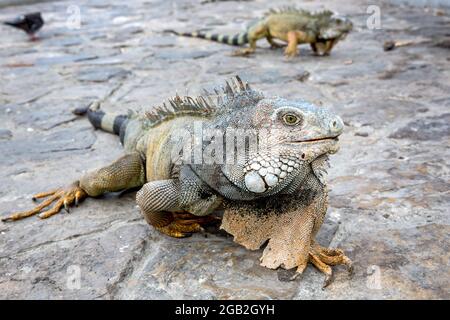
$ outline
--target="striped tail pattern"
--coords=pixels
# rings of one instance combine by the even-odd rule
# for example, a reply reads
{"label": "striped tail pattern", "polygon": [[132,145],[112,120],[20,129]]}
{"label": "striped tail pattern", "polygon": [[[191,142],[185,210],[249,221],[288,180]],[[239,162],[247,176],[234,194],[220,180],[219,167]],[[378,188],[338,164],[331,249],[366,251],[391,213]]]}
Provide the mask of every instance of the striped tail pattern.
{"label": "striped tail pattern", "polygon": [[90,106],[86,107],[77,108],[72,112],[77,115],[83,115],[87,114],[88,119],[94,128],[119,135],[121,143],[123,143],[128,122],[128,115],[118,115],[106,113],[99,109],[99,103],[94,101]]}
{"label": "striped tail pattern", "polygon": [[199,31],[195,32],[179,32],[172,30],[167,30],[165,31],[179,36],[198,38],[205,39],[226,44],[237,46],[243,45],[248,43],[249,41],[247,32],[239,33],[232,36],[230,35],[226,35],[208,32],[203,32]]}

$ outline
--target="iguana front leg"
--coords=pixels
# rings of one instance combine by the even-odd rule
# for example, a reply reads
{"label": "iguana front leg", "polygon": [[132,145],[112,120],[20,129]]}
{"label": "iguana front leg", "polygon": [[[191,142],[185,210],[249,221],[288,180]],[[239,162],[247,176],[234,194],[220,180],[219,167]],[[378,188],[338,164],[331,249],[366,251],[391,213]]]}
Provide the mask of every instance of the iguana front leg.
{"label": "iguana front leg", "polygon": [[331,40],[326,41],[325,45],[325,49],[323,53],[324,56],[326,56],[330,55],[332,49],[337,42],[335,39],[331,39]]}
{"label": "iguana front leg", "polygon": [[311,42],[311,47],[316,55],[327,56],[330,54],[332,49],[337,42],[335,39],[330,39],[332,40],[327,40],[322,42],[312,43]]}
{"label": "iguana front leg", "polygon": [[328,199],[328,195],[326,189],[323,193],[319,195],[314,203],[313,203],[316,214],[313,220],[314,222],[311,236],[311,240],[309,252],[309,262],[313,264],[318,270],[325,274],[325,278],[323,288],[327,287],[332,281],[332,277],[333,275],[331,266],[340,265],[345,265],[351,274],[353,271],[352,262],[344,253],[341,249],[326,248],[321,246],[315,242],[315,238],[324,221],[327,209]]}
{"label": "iguana front leg", "polygon": [[[297,217],[285,221],[275,233],[277,235],[272,237],[262,257],[263,265],[273,268],[282,263],[286,266],[297,266],[296,274],[291,278],[294,279],[304,271],[308,262],[312,263],[318,270],[325,274],[325,279],[323,285],[323,289],[331,283],[333,275],[331,266],[339,265],[343,265],[347,266],[349,272],[352,272],[352,262],[344,253],[341,249],[324,248],[315,242],[315,237],[323,222],[327,209],[327,197],[326,193],[319,193],[313,201],[308,206],[301,209]],[[291,264],[289,260],[282,261],[287,252],[290,258],[294,258],[294,264]],[[294,247],[285,247],[288,244]],[[277,262],[271,265],[272,261]],[[290,213],[285,213],[285,215],[290,215]],[[296,233],[295,237],[292,232]]]}
{"label": "iguana front leg", "polygon": [[353,271],[352,261],[347,257],[341,249],[337,249],[327,248],[321,246],[314,242],[313,242],[310,249],[309,254],[309,261],[320,271],[326,275],[323,287],[327,286],[331,283],[332,279],[332,268],[329,266],[341,265],[345,265],[350,273],[354,272]]}
{"label": "iguana front leg", "polygon": [[[299,44],[306,43],[310,43],[311,41],[311,37],[306,33],[302,31],[289,31],[286,36],[288,43],[288,44],[285,50],[285,55],[289,57],[294,57],[298,55],[299,54],[298,45]],[[318,48],[314,46],[312,46],[313,50]]]}
{"label": "iguana front leg", "polygon": [[317,44],[317,43],[314,42],[310,44],[311,48],[313,51],[314,55],[319,55]]}
{"label": "iguana front leg", "polygon": [[285,50],[285,55],[288,57],[294,57],[298,55],[298,49],[297,47],[299,42],[301,42],[303,36],[303,32],[297,31],[289,31],[287,34],[287,38],[288,44]]}
{"label": "iguana front leg", "polygon": [[[203,231],[202,225],[216,220],[215,218],[207,215],[220,204],[220,200],[216,195],[211,195],[203,199],[197,195],[196,185],[192,185],[189,195],[180,187],[178,180],[169,179],[154,181],[145,184],[137,194],[136,201],[142,212],[147,222],[159,231],[172,237],[180,238],[189,236],[195,232]],[[179,213],[188,211],[192,213]]]}
{"label": "iguana front leg", "polygon": [[[119,191],[136,187],[143,185],[145,181],[145,167],[143,159],[139,153],[131,153],[120,158],[108,166],[89,173],[83,176],[80,180],[73,183],[67,187],[61,188],[48,192],[39,193],[34,196],[32,200],[48,197],[48,198],[31,210],[14,213],[7,217],[2,219],[2,221],[13,221],[18,220],[38,214],[39,218],[47,218],[58,213],[63,205],[68,212],[69,206],[73,204],[77,206],[79,202],[88,196],[94,197],[107,192],[112,192]],[[48,210],[41,212],[44,209],[48,207],[55,202],[55,204]]]}

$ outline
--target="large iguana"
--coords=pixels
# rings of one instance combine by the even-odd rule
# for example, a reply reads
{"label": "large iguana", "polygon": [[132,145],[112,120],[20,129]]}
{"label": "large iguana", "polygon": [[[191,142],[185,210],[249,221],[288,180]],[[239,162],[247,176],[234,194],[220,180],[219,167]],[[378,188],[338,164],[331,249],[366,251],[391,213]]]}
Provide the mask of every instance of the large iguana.
{"label": "large iguana", "polygon": [[[338,116],[302,100],[288,100],[277,97],[266,97],[236,77],[220,91],[216,89],[197,97],[181,97],[177,95],[162,106],[145,113],[131,113],[127,115],[111,115],[91,106],[85,111],[93,126],[119,135],[126,151],[125,155],[110,165],[86,174],[69,186],[35,195],[34,199],[48,197],[32,210],[12,214],[2,221],[17,220],[37,214],[41,218],[47,218],[87,197],[95,197],[105,193],[140,187],[135,200],[147,222],[162,233],[174,237],[183,237],[202,230],[202,225],[211,221],[211,213],[221,208],[226,208],[221,227],[235,236],[235,241],[251,249],[257,249],[270,239],[262,257],[262,265],[271,268],[297,268],[297,274],[302,273],[309,261],[326,274],[326,285],[331,280],[331,265],[344,264],[351,268],[351,263],[341,250],[321,247],[313,240],[323,221],[327,208],[327,192],[324,176],[329,154],[338,151],[338,136],[343,132],[343,122]],[[52,208],[45,209],[55,202]]]}
{"label": "large iguana", "polygon": [[294,56],[298,55],[297,44],[309,43],[315,54],[328,55],[339,40],[343,40],[352,29],[353,26],[351,21],[344,17],[340,17],[328,10],[315,13],[294,8],[286,8],[278,10],[270,10],[264,17],[249,25],[246,31],[232,36],[224,35],[208,32],[179,32],[172,30],[165,30],[181,36],[201,38],[232,45],[241,45],[249,43],[250,47],[235,52],[235,55],[246,55],[255,52],[256,48],[256,43],[259,39],[266,38],[273,49],[282,46],[273,40],[278,39],[288,43],[284,53],[288,56]]}

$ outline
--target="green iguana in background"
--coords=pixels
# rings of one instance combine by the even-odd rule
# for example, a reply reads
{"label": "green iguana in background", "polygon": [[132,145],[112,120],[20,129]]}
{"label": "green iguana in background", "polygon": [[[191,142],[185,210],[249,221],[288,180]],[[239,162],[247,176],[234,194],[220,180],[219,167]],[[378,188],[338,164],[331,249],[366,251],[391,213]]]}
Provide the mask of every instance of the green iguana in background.
{"label": "green iguana in background", "polygon": [[262,265],[271,268],[297,268],[297,274],[302,273],[309,261],[326,274],[325,286],[331,281],[331,265],[343,264],[351,268],[351,262],[341,250],[324,248],[315,242],[315,237],[324,219],[327,208],[327,190],[324,177],[329,155],[338,151],[338,137],[343,131],[343,122],[339,117],[326,110],[302,100],[288,100],[277,97],[267,97],[236,77],[222,89],[196,97],[174,97],[161,107],[155,108],[145,114],[111,115],[91,106],[77,113],[86,113],[93,126],[119,135],[126,151],[125,155],[106,167],[87,173],[69,186],[38,194],[33,199],[48,197],[32,210],[11,214],[2,221],[17,220],[37,214],[41,218],[47,218],[59,212],[63,206],[77,205],[83,198],[139,187],[136,198],[137,203],[147,222],[162,233],[174,237],[183,237],[202,230],[202,225],[211,221],[211,212],[225,208],[222,227],[235,236],[235,241],[251,249],[257,249],[269,240],[261,260]]}
{"label": "green iguana in background", "polygon": [[231,36],[208,32],[179,32],[172,30],[165,30],[181,36],[201,38],[237,46],[249,43],[250,47],[235,52],[235,55],[246,55],[255,52],[256,48],[256,43],[259,39],[266,38],[273,48],[282,47],[273,40],[278,39],[287,43],[285,54],[291,57],[298,55],[297,44],[309,43],[315,54],[328,55],[339,40],[343,40],[352,29],[353,25],[351,21],[343,17],[336,16],[333,12],[327,10],[322,12],[312,13],[308,11],[289,7],[282,9],[269,11],[265,16],[249,26],[245,32]]}

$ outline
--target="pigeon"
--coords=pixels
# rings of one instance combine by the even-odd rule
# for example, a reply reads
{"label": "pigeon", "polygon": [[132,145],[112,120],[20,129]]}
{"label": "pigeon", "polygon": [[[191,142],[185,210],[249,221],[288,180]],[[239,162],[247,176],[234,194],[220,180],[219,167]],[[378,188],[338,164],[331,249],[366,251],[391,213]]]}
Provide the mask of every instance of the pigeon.
{"label": "pigeon", "polygon": [[22,15],[11,21],[5,21],[4,24],[20,29],[21,29],[25,32],[30,36],[31,40],[37,40],[35,33],[43,26],[44,22],[40,12],[35,12],[23,15]]}

